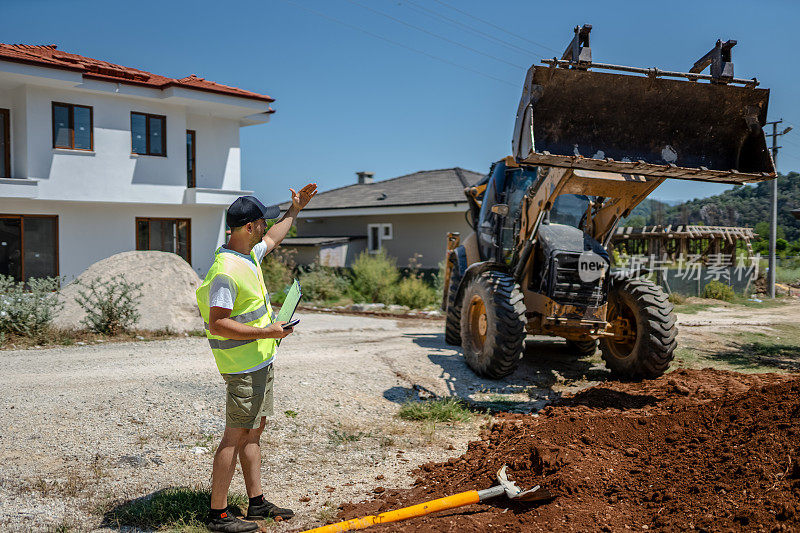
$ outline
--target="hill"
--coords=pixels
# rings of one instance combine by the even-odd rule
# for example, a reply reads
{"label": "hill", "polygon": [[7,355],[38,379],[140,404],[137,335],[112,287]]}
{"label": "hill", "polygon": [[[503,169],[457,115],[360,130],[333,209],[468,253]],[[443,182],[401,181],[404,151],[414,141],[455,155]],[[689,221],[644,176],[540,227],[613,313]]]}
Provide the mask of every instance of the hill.
{"label": "hill", "polygon": [[[637,226],[655,224],[692,224],[754,227],[758,231],[765,232],[768,228],[771,192],[771,182],[763,182],[753,185],[741,185],[717,195],[689,201],[672,206],[656,200],[647,200],[638,206],[625,221],[625,226]],[[779,237],[783,236],[790,242],[800,239],[800,222],[791,215],[790,210],[800,208],[800,174],[792,172],[786,175],[778,175],[778,215]]]}

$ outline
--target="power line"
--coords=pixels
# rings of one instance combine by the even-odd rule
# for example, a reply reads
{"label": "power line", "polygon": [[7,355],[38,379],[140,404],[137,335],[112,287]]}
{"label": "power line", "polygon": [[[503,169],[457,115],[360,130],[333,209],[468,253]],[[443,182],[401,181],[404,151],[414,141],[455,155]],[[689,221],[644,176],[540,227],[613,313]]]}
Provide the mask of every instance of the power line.
{"label": "power line", "polygon": [[310,13],[311,13],[354,30],[364,33],[373,37],[410,51],[423,55],[427,57],[441,62],[501,83],[515,87],[519,86],[507,80],[501,79],[494,76],[429,53],[406,45],[370,31],[346,22],[340,20],[325,14],[302,5],[292,0],[282,0],[284,1]]}
{"label": "power line", "polygon": [[507,34],[515,37],[519,39],[553,52],[557,54],[561,54],[561,52],[541,43],[536,42],[511,32],[502,27],[480,18],[440,0],[433,0],[437,3],[477,21],[490,26]]}
{"label": "power line", "polygon": [[521,69],[525,67],[510,62],[479,50],[442,36],[436,33],[414,25],[395,17],[360,3],[354,0],[346,0],[350,3],[406,26],[436,38],[463,48],[472,52],[516,68]]}
{"label": "power line", "polygon": [[[784,142],[788,143],[797,147],[800,147],[800,143],[799,142],[792,139],[783,139],[783,143]],[[787,122],[787,124],[792,124]],[[792,127],[793,128],[794,128],[793,124]]]}
{"label": "power line", "polygon": [[406,4],[410,7],[431,17],[446,21],[455,26],[467,29],[473,33],[495,42],[511,50],[528,55],[533,53],[529,50],[525,49],[473,27],[424,7],[410,0],[406,0]]}
{"label": "power line", "polygon": [[797,161],[800,161],[800,157],[797,156],[791,153],[785,153],[781,155],[783,156],[781,157],[788,157]]}

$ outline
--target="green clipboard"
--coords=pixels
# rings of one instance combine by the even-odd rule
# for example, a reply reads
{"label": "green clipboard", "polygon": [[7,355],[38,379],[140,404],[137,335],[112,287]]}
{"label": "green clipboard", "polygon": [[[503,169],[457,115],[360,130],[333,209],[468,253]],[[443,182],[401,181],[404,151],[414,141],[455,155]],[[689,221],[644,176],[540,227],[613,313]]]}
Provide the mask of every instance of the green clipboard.
{"label": "green clipboard", "polygon": [[[275,322],[290,322],[296,310],[302,295],[302,289],[297,279],[294,280],[288,291],[287,295],[275,319]],[[281,339],[277,339],[277,345],[280,345]]]}

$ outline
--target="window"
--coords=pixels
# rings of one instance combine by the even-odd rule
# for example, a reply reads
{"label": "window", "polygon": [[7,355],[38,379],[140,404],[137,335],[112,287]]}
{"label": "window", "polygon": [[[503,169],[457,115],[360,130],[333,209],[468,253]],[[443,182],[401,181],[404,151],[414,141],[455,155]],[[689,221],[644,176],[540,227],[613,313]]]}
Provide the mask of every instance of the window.
{"label": "window", "polygon": [[383,240],[384,241],[393,239],[393,231],[392,224],[383,223],[385,224],[368,224],[368,251],[371,253],[376,253],[381,249]]}
{"label": "window", "polygon": [[89,151],[93,150],[93,107],[53,102],[52,107],[53,139],[53,147]]}
{"label": "window", "polygon": [[192,188],[196,187],[195,158],[196,158],[195,145],[196,134],[194,130],[186,130],[186,137],[187,161],[187,187]]}
{"label": "window", "polygon": [[10,160],[10,113],[8,109],[0,109],[0,178],[7,177],[11,177]]}
{"label": "window", "polygon": [[26,281],[31,278],[52,277],[58,277],[58,216],[22,215],[0,215],[0,274],[10,276],[19,281]]}
{"label": "window", "polygon": [[191,264],[190,245],[190,219],[150,218],[136,217],[136,250],[155,250],[175,253]]}
{"label": "window", "polygon": [[131,123],[132,153],[141,155],[166,156],[166,117],[162,115],[156,115],[133,112],[131,114]]}

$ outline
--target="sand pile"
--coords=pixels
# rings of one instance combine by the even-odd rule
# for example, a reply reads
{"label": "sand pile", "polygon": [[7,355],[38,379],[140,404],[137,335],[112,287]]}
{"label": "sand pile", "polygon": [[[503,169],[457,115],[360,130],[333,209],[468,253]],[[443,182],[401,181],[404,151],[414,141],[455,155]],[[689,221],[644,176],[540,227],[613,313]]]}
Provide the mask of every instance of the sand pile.
{"label": "sand pile", "polygon": [[443,463],[428,463],[415,471],[415,487],[405,490],[387,490],[371,501],[344,505],[340,516],[347,519],[362,515],[373,514],[467,490],[492,486],[497,469],[507,463],[511,477],[524,489],[540,483],[556,495],[552,501],[536,504],[516,504],[499,498],[493,503],[473,505],[408,521],[376,527],[375,531],[448,531],[469,532],[498,531],[727,531],[738,530],[799,531],[800,527],[800,379],[771,374],[747,375],[707,369],[700,371],[677,371],[653,381],[635,384],[614,383],[592,388],[545,410],[539,416],[502,414],[462,456]]}
{"label": "sand pile", "polygon": [[76,282],[86,283],[98,277],[105,280],[117,275],[124,275],[127,280],[142,284],[141,291],[142,295],[138,307],[140,318],[135,327],[139,329],[154,330],[168,329],[178,332],[203,330],[203,323],[198,311],[195,296],[195,291],[201,281],[190,265],[176,254],[158,251],[131,251],[117,254],[97,262],[92,265],[72,282],[61,290],[61,299],[65,304],[63,310],[55,320],[55,327],[72,328],[83,327],[80,323],[86,312],[74,301],[80,289]]}

